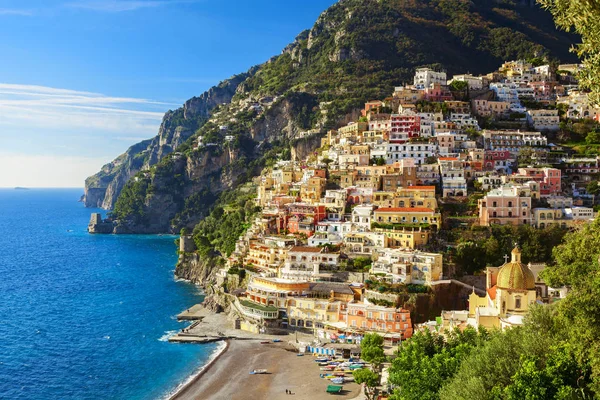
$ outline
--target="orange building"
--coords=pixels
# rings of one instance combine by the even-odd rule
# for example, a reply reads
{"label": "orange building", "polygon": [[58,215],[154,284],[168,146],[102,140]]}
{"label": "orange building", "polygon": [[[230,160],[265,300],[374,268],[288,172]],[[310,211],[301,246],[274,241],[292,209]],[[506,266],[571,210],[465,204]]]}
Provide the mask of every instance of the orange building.
{"label": "orange building", "polygon": [[413,329],[410,316],[410,311],[400,308],[377,306],[372,304],[349,302],[347,306],[347,310],[344,316],[349,330],[360,330],[368,332],[380,332],[402,334],[401,339],[406,339],[411,337],[413,333]]}

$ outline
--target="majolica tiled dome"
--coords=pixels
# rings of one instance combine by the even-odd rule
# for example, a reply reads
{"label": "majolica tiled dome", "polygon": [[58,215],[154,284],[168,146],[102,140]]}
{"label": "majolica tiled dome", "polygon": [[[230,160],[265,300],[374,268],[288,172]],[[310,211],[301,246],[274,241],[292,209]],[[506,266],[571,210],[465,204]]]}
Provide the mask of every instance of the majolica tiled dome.
{"label": "majolica tiled dome", "polygon": [[516,246],[511,253],[512,257],[511,261],[503,265],[499,270],[496,284],[498,288],[513,290],[535,290],[535,279],[533,274],[526,265],[521,263],[521,252]]}

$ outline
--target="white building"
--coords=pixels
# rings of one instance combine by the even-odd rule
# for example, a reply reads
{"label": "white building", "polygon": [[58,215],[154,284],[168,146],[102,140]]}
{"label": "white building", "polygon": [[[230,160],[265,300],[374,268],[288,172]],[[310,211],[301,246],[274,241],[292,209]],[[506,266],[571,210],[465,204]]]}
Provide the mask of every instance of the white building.
{"label": "white building", "polygon": [[506,102],[512,104],[520,104],[518,95],[517,90],[518,85],[511,83],[506,83],[496,82],[490,84],[490,89],[494,91],[499,102]]}
{"label": "white building", "polygon": [[454,75],[452,80],[449,81],[448,84],[452,83],[454,81],[466,82],[468,84],[468,88],[471,90],[479,90],[483,89],[484,82],[482,77],[476,77],[470,74],[463,74],[461,75]]}
{"label": "white building", "polygon": [[422,252],[417,250],[384,248],[376,250],[374,254],[374,260],[371,271],[372,274],[385,274],[385,278],[393,283],[410,283],[427,284],[442,278],[443,266],[443,259],[442,254]]}
{"label": "white building", "polygon": [[339,253],[329,253],[326,248],[299,246],[294,246],[288,251],[283,268],[281,269],[279,278],[288,279],[298,281],[307,281],[316,280],[322,266],[337,266],[339,258]]}
{"label": "white building", "polygon": [[388,147],[387,154],[387,164],[391,164],[404,159],[413,159],[416,165],[424,164],[426,159],[437,154],[437,146],[432,143],[395,143],[391,142],[386,146]]}
{"label": "white building", "polygon": [[354,207],[352,211],[352,223],[356,225],[359,229],[366,230],[370,229],[373,216],[374,205],[359,205]]}
{"label": "white building", "polygon": [[559,129],[559,125],[560,119],[559,120],[558,110],[546,110],[543,109],[539,110],[527,110],[527,119],[529,123],[534,129],[539,130],[548,130],[553,131]]}
{"label": "white building", "polygon": [[415,73],[414,80],[414,86],[418,89],[424,89],[432,87],[434,83],[435,84],[446,85],[447,81],[447,76],[445,72],[437,72],[429,68],[418,68]]}

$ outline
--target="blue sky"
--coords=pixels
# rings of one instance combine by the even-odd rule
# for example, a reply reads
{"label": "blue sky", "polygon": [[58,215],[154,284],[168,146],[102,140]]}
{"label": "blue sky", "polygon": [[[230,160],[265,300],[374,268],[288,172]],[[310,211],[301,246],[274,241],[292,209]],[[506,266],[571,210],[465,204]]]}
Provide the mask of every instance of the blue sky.
{"label": "blue sky", "polygon": [[301,30],[310,28],[320,13],[336,0],[212,0],[0,0],[0,187],[24,186],[39,187],[83,187],[83,180],[132,144],[155,135],[164,111],[178,107],[187,99],[204,91],[221,80],[277,55]]}

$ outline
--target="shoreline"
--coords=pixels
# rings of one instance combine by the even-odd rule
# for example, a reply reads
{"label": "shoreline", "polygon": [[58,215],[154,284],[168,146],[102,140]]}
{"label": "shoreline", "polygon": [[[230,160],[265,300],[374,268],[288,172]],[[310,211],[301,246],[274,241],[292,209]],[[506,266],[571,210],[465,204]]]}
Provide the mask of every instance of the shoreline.
{"label": "shoreline", "polygon": [[224,344],[221,349],[217,349],[206,364],[201,367],[195,374],[193,374],[185,381],[176,388],[173,393],[171,393],[164,397],[164,400],[175,400],[179,397],[185,394],[185,392],[195,385],[196,385],[199,379],[208,372],[208,371],[219,358],[226,353],[230,345],[229,340],[221,340]]}
{"label": "shoreline", "polygon": [[[240,400],[289,400],[286,390],[290,390],[295,394],[293,398],[297,400],[327,400],[331,396],[325,391],[330,382],[322,378],[320,369],[313,356],[309,355],[298,357],[296,351],[288,344],[281,342],[263,344],[256,340],[232,340],[227,341],[227,351],[223,350],[192,379],[171,396],[169,400],[223,399]],[[342,394],[335,397],[341,399],[359,399],[361,395],[361,386],[353,382],[346,382]],[[253,369],[267,369],[267,374],[255,375],[247,373]]]}

